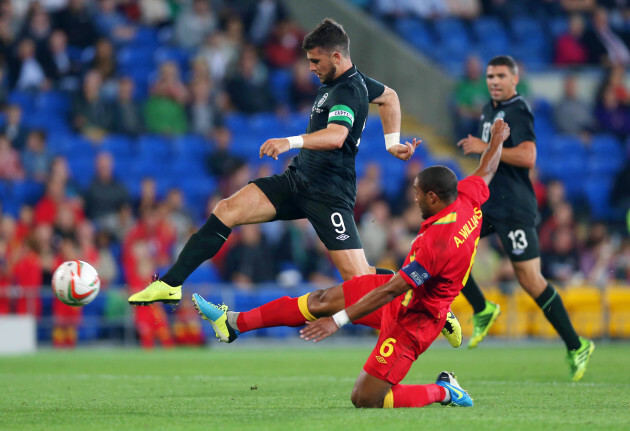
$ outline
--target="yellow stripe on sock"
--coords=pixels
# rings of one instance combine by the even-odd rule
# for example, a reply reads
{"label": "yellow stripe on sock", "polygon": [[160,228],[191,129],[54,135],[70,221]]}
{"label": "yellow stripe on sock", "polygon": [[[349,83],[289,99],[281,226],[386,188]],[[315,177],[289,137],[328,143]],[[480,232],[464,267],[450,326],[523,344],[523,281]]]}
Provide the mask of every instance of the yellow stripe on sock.
{"label": "yellow stripe on sock", "polygon": [[298,298],[298,306],[300,311],[303,315],[308,321],[314,321],[318,319],[309,312],[307,304],[309,293],[306,294]]}
{"label": "yellow stripe on sock", "polygon": [[386,395],[384,399],[383,406],[383,408],[393,408],[394,406],[394,398],[392,389],[390,389]]}

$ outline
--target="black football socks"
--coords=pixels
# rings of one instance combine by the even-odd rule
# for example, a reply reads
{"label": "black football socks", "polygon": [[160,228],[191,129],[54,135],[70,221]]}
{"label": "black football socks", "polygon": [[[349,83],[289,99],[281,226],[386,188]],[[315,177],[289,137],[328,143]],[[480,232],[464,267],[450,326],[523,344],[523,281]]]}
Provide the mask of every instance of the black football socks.
{"label": "black football socks", "polygon": [[546,288],[536,300],[536,302],[542,310],[545,316],[556,330],[564,342],[569,350],[577,350],[581,345],[579,338],[574,329],[560,296],[553,286],[548,283]]}
{"label": "black football socks", "polygon": [[189,275],[205,261],[212,258],[221,248],[230,234],[232,229],[226,226],[212,213],[205,224],[194,234],[190,238],[179,255],[176,261],[166,274],[160,279],[171,286],[177,286],[182,285]]}
{"label": "black football socks", "polygon": [[486,305],[486,301],[485,297],[483,293],[471,275],[468,279],[466,284],[461,291],[473,308],[473,312],[476,314],[481,312],[485,309]]}

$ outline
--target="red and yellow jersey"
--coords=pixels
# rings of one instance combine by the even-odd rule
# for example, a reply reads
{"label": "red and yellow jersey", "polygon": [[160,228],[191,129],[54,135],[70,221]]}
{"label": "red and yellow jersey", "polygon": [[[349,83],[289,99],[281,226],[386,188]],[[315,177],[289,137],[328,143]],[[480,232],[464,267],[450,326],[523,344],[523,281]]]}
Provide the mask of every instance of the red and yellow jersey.
{"label": "red and yellow jersey", "polygon": [[399,274],[410,284],[411,289],[397,301],[399,319],[405,314],[419,312],[427,312],[437,319],[449,310],[450,305],[467,281],[472,267],[481,230],[482,218],[481,205],[489,198],[489,188],[480,176],[469,176],[458,183],[458,198],[451,204],[435,215],[424,221]]}

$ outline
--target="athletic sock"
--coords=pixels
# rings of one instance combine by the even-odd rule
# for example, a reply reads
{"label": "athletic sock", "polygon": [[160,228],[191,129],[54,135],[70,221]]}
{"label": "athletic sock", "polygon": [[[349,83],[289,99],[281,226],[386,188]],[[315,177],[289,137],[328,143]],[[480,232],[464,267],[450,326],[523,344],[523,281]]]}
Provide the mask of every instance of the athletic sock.
{"label": "athletic sock", "polygon": [[466,284],[461,291],[461,292],[465,297],[471,305],[475,314],[481,312],[485,309],[486,305],[486,301],[483,293],[477,284],[472,276],[470,276]]}
{"label": "athletic sock", "polygon": [[317,319],[308,311],[306,306],[308,294],[298,298],[293,298],[286,296],[267,303],[257,308],[244,312],[239,313],[236,320],[237,328],[240,332],[244,332],[256,329],[279,326],[298,327],[303,326],[306,320],[312,321]]}
{"label": "athletic sock", "polygon": [[560,296],[553,286],[548,283],[546,288],[536,300],[536,302],[540,307],[548,320],[552,325],[565,343],[568,350],[577,350],[581,345],[580,340],[574,329]]}
{"label": "athletic sock", "polygon": [[396,273],[395,271],[390,269],[384,268],[380,268],[376,267],[376,274],[379,275],[395,275]]}
{"label": "athletic sock", "polygon": [[419,407],[422,407],[437,402],[442,402],[446,397],[447,390],[443,387],[436,384],[418,385],[409,385],[397,384],[392,386],[385,398],[383,408]]}
{"label": "athletic sock", "polygon": [[212,213],[205,224],[188,240],[173,266],[169,270],[161,279],[170,286],[180,286],[194,270],[198,268],[202,263],[211,258],[219,251],[227,239],[231,232],[231,228],[226,226]]}

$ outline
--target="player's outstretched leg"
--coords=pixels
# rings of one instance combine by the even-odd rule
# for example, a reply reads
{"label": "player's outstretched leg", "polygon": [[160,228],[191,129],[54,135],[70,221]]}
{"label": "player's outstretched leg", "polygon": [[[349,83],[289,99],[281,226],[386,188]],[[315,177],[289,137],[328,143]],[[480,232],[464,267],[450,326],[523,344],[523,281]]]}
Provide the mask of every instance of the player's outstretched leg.
{"label": "player's outstretched leg", "polygon": [[570,377],[573,382],[579,381],[584,375],[589,360],[595,348],[595,344],[590,340],[580,337],[581,347],[575,350],[568,350],[567,357],[570,368]]}
{"label": "player's outstretched leg", "polygon": [[168,304],[178,304],[182,296],[182,286],[171,286],[159,279],[157,274],[154,274],[152,283],[145,289],[130,296],[128,302],[132,305],[149,305],[155,302],[162,302]]}
{"label": "player's outstretched leg", "polygon": [[493,324],[501,313],[500,306],[490,301],[486,300],[486,306],[484,310],[473,315],[473,332],[469,341],[468,346],[469,349],[475,348],[485,337]]}
{"label": "player's outstretched leg", "polygon": [[216,335],[222,342],[231,343],[241,334],[228,321],[228,309],[227,305],[218,306],[207,301],[199,295],[195,293],[192,297],[193,303],[196,308],[203,319],[209,321],[214,329]]}
{"label": "player's outstretched leg", "polygon": [[452,311],[449,311],[447,315],[446,321],[444,327],[441,332],[442,334],[453,347],[458,348],[462,343],[462,331],[461,326],[457,318]]}
{"label": "player's outstretched leg", "polygon": [[436,384],[445,388],[450,394],[450,400],[442,402],[443,405],[446,405],[462,407],[473,407],[473,401],[467,392],[460,386],[455,377],[454,373],[443,371],[437,376]]}

